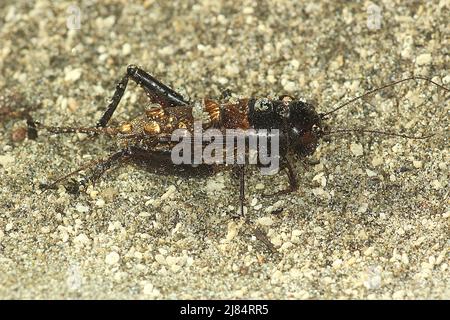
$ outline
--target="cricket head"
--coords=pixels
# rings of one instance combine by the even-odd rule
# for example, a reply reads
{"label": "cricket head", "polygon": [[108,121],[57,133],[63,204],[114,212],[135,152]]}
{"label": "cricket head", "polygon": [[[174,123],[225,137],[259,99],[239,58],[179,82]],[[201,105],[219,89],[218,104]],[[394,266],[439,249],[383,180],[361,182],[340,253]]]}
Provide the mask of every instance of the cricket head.
{"label": "cricket head", "polygon": [[305,156],[313,154],[317,147],[319,140],[323,134],[322,124],[320,115],[315,110],[314,106],[306,102],[298,100],[289,101],[287,117],[288,121],[286,130],[289,138],[289,148],[295,152],[298,156]]}

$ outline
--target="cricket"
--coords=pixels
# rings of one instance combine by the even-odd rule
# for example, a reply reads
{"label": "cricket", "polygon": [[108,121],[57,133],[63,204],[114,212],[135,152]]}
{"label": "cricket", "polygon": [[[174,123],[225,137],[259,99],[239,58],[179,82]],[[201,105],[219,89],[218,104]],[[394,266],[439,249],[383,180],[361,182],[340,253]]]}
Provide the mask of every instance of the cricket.
{"label": "cricket", "polygon": [[[65,180],[83,171],[92,172],[82,184],[89,182],[93,184],[107,171],[114,167],[131,163],[161,172],[177,174],[214,174],[219,166],[231,168],[239,180],[239,213],[232,218],[243,218],[250,227],[251,223],[245,216],[245,173],[247,165],[255,165],[265,169],[272,174],[282,171],[286,172],[289,184],[287,188],[264,196],[269,197],[292,193],[300,187],[292,162],[304,159],[314,153],[321,139],[332,134],[361,133],[392,136],[409,139],[427,139],[433,135],[413,136],[402,133],[363,128],[351,129],[330,129],[328,121],[332,115],[354,102],[381,90],[409,81],[421,81],[436,86],[447,93],[449,89],[426,77],[414,76],[391,82],[368,91],[341,104],[326,112],[320,113],[311,103],[284,94],[277,99],[261,98],[245,98],[235,99],[225,94],[218,100],[205,98],[200,101],[190,101],[142,69],[134,65],[129,65],[125,74],[118,83],[112,98],[104,113],[93,127],[49,126],[34,120],[28,112],[9,113],[12,118],[25,118],[27,123],[27,131],[29,139],[36,139],[39,130],[45,130],[51,134],[84,133],[94,137],[100,135],[108,136],[116,141],[118,150],[107,157],[94,160],[58,178],[50,184],[42,186],[44,190],[53,189]],[[129,80],[133,81],[144,90],[150,102],[150,107],[144,108],[142,114],[136,118],[114,126],[109,124],[126,90]],[[271,252],[277,252],[260,228],[253,228],[254,235],[268,247]]]}
{"label": "cricket", "polygon": [[[251,131],[250,135],[244,135],[243,141],[265,137],[265,148],[257,147],[253,150],[253,164],[260,166],[268,166],[267,157],[272,156],[280,165],[279,169],[286,172],[290,187],[271,195],[291,193],[298,189],[299,184],[291,163],[297,159],[302,159],[314,153],[321,139],[328,135],[353,132],[395,136],[410,139],[426,139],[432,135],[416,136],[386,131],[366,129],[329,129],[327,122],[331,115],[347,106],[376,92],[409,81],[421,81],[434,85],[448,93],[449,89],[425,77],[413,76],[386,84],[351,99],[327,112],[318,113],[313,105],[303,100],[286,95],[281,96],[276,100],[266,98],[222,99],[223,101],[205,98],[200,102],[187,101],[183,96],[135,65],[129,65],[125,74],[118,83],[112,98],[103,115],[93,127],[48,126],[36,121],[27,115],[28,131],[34,139],[37,135],[36,130],[47,130],[50,134],[81,133],[110,136],[116,140],[119,150],[108,157],[95,160],[57,179],[45,188],[51,189],[64,180],[84,170],[92,170],[88,180],[94,183],[108,170],[114,166],[132,162],[151,167],[158,167],[164,170],[170,167],[179,173],[193,170],[208,171],[219,162],[204,162],[191,152],[186,152],[186,148],[198,142],[202,148],[204,141],[195,139],[195,121],[203,118],[199,129],[214,129],[216,134],[209,142],[217,148],[211,153],[216,156],[222,156],[221,152],[234,155],[240,151],[234,146],[223,151],[214,152],[225,142],[220,136],[228,137],[227,130],[240,130],[244,133]],[[144,90],[150,101],[151,107],[144,110],[141,116],[113,127],[108,125],[118,106],[130,79]],[[244,216],[245,194],[245,157],[249,158],[250,149],[244,147],[238,155],[224,165],[232,167],[239,177],[239,193],[240,215]],[[173,149],[179,152],[185,161],[173,161]],[[173,139],[172,134],[178,130],[182,133]],[[185,142],[181,147],[176,145],[180,139]],[[265,157],[257,154],[255,159],[254,153],[264,152]],[[276,143],[278,151],[272,148]],[[277,134],[271,134],[276,130]]]}

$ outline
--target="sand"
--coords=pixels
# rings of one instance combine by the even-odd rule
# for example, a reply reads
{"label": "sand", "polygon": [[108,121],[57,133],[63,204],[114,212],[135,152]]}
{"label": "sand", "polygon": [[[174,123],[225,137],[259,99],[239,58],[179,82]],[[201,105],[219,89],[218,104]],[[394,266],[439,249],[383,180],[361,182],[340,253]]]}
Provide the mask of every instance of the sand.
{"label": "sand", "polygon": [[[301,187],[293,194],[269,198],[262,196],[287,187],[287,175],[261,176],[256,169],[247,174],[247,218],[262,229],[278,251],[271,254],[243,221],[231,219],[238,209],[238,186],[227,170],[211,177],[185,178],[169,175],[158,175],[127,165],[107,173],[98,183],[73,195],[67,183],[54,190],[42,192],[39,187],[91,160],[117,151],[116,143],[107,138],[91,139],[79,134],[52,136],[41,131],[38,140],[20,140],[24,119],[3,119],[0,134],[0,298],[5,299],[106,299],[206,299],[210,298],[321,299],[450,299],[448,164],[448,94],[422,81],[412,81],[380,92],[330,116],[327,124],[334,129],[366,128],[420,135],[435,133],[431,139],[419,140],[369,134],[330,135],[307,161],[312,164],[294,163]],[[431,2],[377,1],[378,9],[365,2],[344,5],[326,1],[139,1],[134,4],[117,0],[71,7],[72,1],[2,1],[0,8],[0,94],[11,108],[31,107],[33,118],[49,125],[94,125],[104,110],[117,82],[131,63],[140,65],[161,80],[195,99],[218,96],[227,88],[237,95],[260,96],[288,94],[314,102],[321,113],[331,110],[336,105],[381,84],[416,74],[449,86],[449,0]],[[147,104],[140,89],[131,84],[114,118],[117,123],[140,114]],[[82,17],[77,26],[77,11]]]}

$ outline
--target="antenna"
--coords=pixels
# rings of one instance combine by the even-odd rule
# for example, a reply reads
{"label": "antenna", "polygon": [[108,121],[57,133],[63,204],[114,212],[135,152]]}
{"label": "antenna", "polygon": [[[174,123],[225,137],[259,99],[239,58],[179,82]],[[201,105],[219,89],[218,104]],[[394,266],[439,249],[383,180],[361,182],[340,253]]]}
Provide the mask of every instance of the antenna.
{"label": "antenna", "polygon": [[77,128],[73,127],[68,127],[48,126],[44,125],[39,122],[35,122],[29,121],[31,122],[27,122],[28,126],[36,130],[36,128],[40,129],[44,129],[53,134],[71,133],[104,134],[108,135],[113,136],[118,134],[118,130],[114,128],[106,127],[102,128],[100,127],[81,127]]}
{"label": "antenna", "polygon": [[431,84],[433,84],[442,89],[448,92],[450,91],[450,89],[447,88],[442,85],[441,85],[430,79],[420,76],[413,76],[411,77],[395,81],[381,86],[377,88],[371,90],[361,95],[351,99],[328,112],[320,114],[321,118],[323,119],[328,115],[333,113],[358,100],[370,95],[378,91],[382,90],[386,88],[392,87],[403,82],[414,80],[423,80]]}
{"label": "antenna", "polygon": [[433,136],[434,136],[434,134],[430,134],[421,136],[412,136],[404,134],[392,132],[376,130],[364,129],[336,129],[338,130],[328,131],[324,132],[324,135],[328,135],[341,133],[352,132],[365,133],[369,133],[381,135],[395,136],[410,139],[427,139]]}

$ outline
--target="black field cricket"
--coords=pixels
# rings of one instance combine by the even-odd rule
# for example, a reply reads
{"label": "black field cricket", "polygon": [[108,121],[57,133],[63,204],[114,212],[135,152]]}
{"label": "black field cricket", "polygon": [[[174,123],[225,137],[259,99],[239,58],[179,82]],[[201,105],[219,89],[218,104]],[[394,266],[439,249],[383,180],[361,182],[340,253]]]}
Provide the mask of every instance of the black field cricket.
{"label": "black field cricket", "polygon": [[[425,77],[415,76],[395,81],[369,91],[342,104],[327,112],[319,113],[311,103],[285,95],[277,99],[259,98],[234,98],[229,96],[216,99],[205,98],[200,101],[190,101],[137,66],[131,64],[117,85],[113,96],[103,115],[95,126],[89,127],[50,126],[34,121],[29,114],[16,114],[15,117],[25,117],[28,125],[28,136],[35,139],[39,130],[43,129],[53,134],[70,133],[86,133],[92,135],[107,135],[117,140],[117,151],[107,157],[90,162],[58,179],[45,188],[50,189],[66,179],[84,170],[90,170],[89,181],[94,183],[109,169],[115,166],[132,162],[150,168],[179,173],[190,171],[207,172],[214,172],[216,167],[224,165],[233,169],[239,176],[239,185],[240,217],[244,215],[245,191],[245,171],[251,151],[256,152],[256,160],[249,163],[265,168],[270,164],[262,159],[277,161],[280,170],[286,172],[289,182],[289,188],[276,194],[296,191],[299,185],[291,162],[314,153],[321,139],[325,136],[337,133],[354,132],[396,136],[411,139],[424,139],[431,136],[411,136],[396,132],[361,129],[330,129],[326,123],[329,116],[348,105],[380,90],[408,81],[421,81],[438,87],[447,94],[449,89]],[[150,107],[142,110],[142,114],[135,119],[110,127],[110,121],[124,94],[130,79],[144,90],[150,102]],[[186,156],[186,148],[179,152],[177,156],[185,156],[185,162],[174,162],[174,150],[180,142],[180,136],[174,140],[174,132],[183,131],[182,138],[195,149],[195,125],[197,120],[201,120],[201,130],[215,130],[216,137],[207,139],[200,139],[200,146],[204,148],[214,144],[215,161],[195,161],[195,151]],[[253,137],[258,141],[264,137],[266,143],[263,149],[259,143],[253,151],[246,146],[239,162],[239,154],[230,161],[217,161],[229,157],[230,149],[225,148],[223,152],[216,148],[225,145],[225,139],[218,139],[219,134],[226,138],[230,136],[230,131],[244,133],[244,143]],[[238,150],[234,144],[230,152],[235,156]]]}

